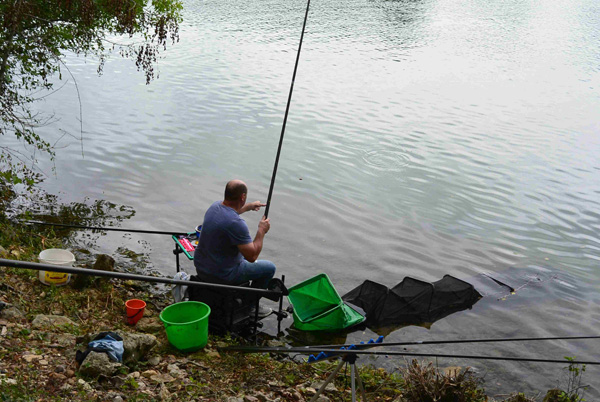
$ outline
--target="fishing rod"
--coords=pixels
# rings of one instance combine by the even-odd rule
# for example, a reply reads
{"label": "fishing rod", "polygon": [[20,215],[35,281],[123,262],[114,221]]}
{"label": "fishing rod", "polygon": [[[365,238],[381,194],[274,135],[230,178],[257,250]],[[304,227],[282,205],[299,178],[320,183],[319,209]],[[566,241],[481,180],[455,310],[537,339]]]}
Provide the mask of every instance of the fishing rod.
{"label": "fishing rod", "polygon": [[538,341],[563,340],[573,340],[596,339],[600,339],[600,336],[595,335],[591,336],[576,336],[554,337],[513,338],[498,338],[476,339],[457,340],[435,341],[414,341],[402,342],[380,343],[359,344],[355,345],[351,344],[339,345],[324,345],[308,346],[304,347],[313,349],[318,348],[339,348],[343,347],[347,348],[353,346],[364,348],[368,348],[386,346],[412,346],[425,345],[448,344],[475,343],[486,343],[509,342]]}
{"label": "fishing rod", "polygon": [[31,220],[27,221],[20,220],[17,222],[25,224],[35,224],[61,227],[81,229],[89,230],[112,231],[134,233],[158,234],[163,235],[186,235],[188,234],[183,232],[169,231],[157,231],[134,229],[127,229],[111,227],[96,227],[80,225],[73,225],[47,222]]}
{"label": "fishing rod", "polygon": [[285,130],[294,86],[303,40],[310,4],[310,0],[308,0],[301,34],[299,44],[298,50],[289,93],[280,138],[271,180],[264,216],[268,218],[268,214],[276,176],[278,165],[282,147]]}
{"label": "fishing rod", "polygon": [[193,281],[188,281],[178,280],[161,277],[156,277],[144,275],[91,269],[57,265],[45,264],[4,259],[0,259],[0,266],[35,270],[75,274],[79,274],[128,280],[137,280],[147,282],[162,283],[176,285],[191,286],[227,290],[233,290],[266,297],[275,297],[279,298],[285,292],[279,291],[267,290],[248,287],[242,287]]}
{"label": "fishing rod", "polygon": [[417,353],[393,351],[372,351],[355,349],[351,350],[307,348],[292,348],[244,347],[230,346],[232,347],[218,348],[219,351],[227,351],[246,353],[255,353],[268,352],[272,353],[299,354],[326,353],[331,357],[350,355],[365,355],[388,356],[434,357],[483,360],[497,360],[527,362],[546,363],[600,365],[600,361],[584,361],[552,359],[521,358],[517,357],[486,356],[476,355],[460,355],[433,353]]}

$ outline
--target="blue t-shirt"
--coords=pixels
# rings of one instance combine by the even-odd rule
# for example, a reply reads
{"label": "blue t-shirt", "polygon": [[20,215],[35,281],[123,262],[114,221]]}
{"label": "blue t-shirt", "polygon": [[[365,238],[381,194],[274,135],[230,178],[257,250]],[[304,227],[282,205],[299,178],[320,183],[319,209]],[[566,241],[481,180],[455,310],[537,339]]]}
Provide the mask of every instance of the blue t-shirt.
{"label": "blue t-shirt", "polygon": [[235,210],[217,201],[211,205],[205,214],[198,245],[194,254],[194,265],[198,271],[220,278],[225,279],[237,272],[237,268],[244,259],[237,246],[251,243],[252,239],[246,223]]}

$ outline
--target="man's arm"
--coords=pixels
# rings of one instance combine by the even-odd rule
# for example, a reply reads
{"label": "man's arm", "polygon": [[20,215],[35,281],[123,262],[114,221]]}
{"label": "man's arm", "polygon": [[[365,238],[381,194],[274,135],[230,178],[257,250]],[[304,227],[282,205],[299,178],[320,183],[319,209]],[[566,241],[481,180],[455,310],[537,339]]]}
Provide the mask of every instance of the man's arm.
{"label": "man's arm", "polygon": [[251,211],[257,211],[261,209],[259,208],[266,206],[266,204],[264,204],[259,201],[255,201],[255,202],[245,204],[239,211],[238,209],[238,214],[243,214],[244,212]]}
{"label": "man's arm", "polygon": [[260,253],[262,249],[264,236],[269,231],[270,227],[270,220],[264,216],[259,223],[257,232],[253,242],[246,244],[237,246],[239,250],[245,259],[250,262],[254,262],[257,260]]}

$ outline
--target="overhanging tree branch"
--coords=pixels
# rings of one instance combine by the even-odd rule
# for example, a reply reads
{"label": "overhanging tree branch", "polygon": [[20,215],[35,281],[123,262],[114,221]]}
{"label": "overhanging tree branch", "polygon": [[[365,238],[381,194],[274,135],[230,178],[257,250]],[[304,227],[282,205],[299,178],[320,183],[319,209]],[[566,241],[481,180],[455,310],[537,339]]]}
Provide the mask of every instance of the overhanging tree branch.
{"label": "overhanging tree branch", "polygon": [[[36,0],[13,0],[0,3],[0,107],[0,135],[13,135],[24,143],[34,146],[34,151],[40,151],[54,157],[53,146],[36,133],[35,129],[49,122],[39,115],[31,113],[30,107],[32,103],[47,96],[33,96],[45,91],[51,91],[53,87],[52,77],[58,73],[60,78],[61,66],[73,77],[64,61],[64,55],[68,52],[97,57],[99,61],[98,73],[101,73],[105,61],[116,46],[122,56],[132,58],[139,70],[143,71],[149,84],[155,76],[155,68],[160,48],[166,48],[168,40],[174,43],[178,40],[179,13],[181,9],[180,0],[160,0],[153,3],[149,0],[113,0],[103,1],[81,0],[58,1]],[[75,82],[79,100],[80,139],[83,155],[83,124],[81,99],[79,88]],[[109,37],[127,35],[130,39],[135,38],[135,43],[118,44]],[[7,168],[6,158],[0,158],[0,173]]]}

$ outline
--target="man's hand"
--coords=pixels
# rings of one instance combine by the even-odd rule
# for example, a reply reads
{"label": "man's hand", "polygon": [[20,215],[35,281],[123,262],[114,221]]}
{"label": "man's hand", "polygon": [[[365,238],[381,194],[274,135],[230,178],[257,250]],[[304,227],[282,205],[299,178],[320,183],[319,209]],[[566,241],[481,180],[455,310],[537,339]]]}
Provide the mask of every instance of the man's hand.
{"label": "man's hand", "polygon": [[265,234],[269,231],[270,227],[270,219],[264,216],[263,216],[258,226],[258,230],[263,232],[263,234]]}
{"label": "man's hand", "polygon": [[269,231],[270,227],[270,221],[268,217],[263,216],[259,223],[257,233],[253,242],[243,245],[239,245],[237,246],[239,250],[246,260],[250,262],[254,262],[257,260],[260,253],[262,249],[264,235]]}
{"label": "man's hand", "polygon": [[248,204],[248,210],[259,211],[261,207],[265,207],[267,205],[258,201],[256,201]]}
{"label": "man's hand", "polygon": [[259,201],[255,201],[255,202],[245,204],[240,210],[238,213],[241,214],[248,211],[256,211],[260,210],[261,207],[265,207],[267,205]]}

